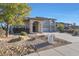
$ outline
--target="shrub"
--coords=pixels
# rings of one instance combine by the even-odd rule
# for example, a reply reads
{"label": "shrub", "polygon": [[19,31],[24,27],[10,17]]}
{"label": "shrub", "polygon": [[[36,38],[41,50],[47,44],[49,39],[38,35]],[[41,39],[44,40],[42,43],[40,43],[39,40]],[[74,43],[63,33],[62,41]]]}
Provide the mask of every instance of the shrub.
{"label": "shrub", "polygon": [[19,36],[19,39],[24,40],[31,40],[31,38],[27,35],[25,36]]}
{"label": "shrub", "polygon": [[57,27],[57,28],[60,32],[64,32],[64,24],[60,23],[62,24],[58,24]]}
{"label": "shrub", "polygon": [[74,29],[68,29],[67,32],[69,33],[73,33],[74,31]]}
{"label": "shrub", "polygon": [[60,32],[64,32],[64,28],[62,27],[58,27],[58,29]]}
{"label": "shrub", "polygon": [[21,32],[20,35],[25,36],[28,34],[25,32]]}
{"label": "shrub", "polygon": [[79,34],[79,30],[75,29],[72,35],[75,36],[79,35],[78,32]]}
{"label": "shrub", "polygon": [[74,31],[72,35],[75,36],[77,35],[77,31]]}

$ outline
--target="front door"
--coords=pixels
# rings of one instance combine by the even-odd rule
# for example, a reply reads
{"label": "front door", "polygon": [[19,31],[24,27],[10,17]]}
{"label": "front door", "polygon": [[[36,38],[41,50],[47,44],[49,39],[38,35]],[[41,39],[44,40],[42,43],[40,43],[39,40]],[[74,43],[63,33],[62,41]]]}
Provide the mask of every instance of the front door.
{"label": "front door", "polygon": [[33,24],[33,32],[39,32],[39,22],[35,21]]}

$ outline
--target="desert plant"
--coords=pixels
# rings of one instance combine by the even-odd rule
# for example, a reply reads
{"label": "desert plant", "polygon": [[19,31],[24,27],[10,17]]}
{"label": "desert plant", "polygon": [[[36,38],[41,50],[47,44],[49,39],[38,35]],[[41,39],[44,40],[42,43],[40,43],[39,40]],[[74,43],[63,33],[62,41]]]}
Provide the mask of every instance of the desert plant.
{"label": "desert plant", "polygon": [[68,29],[67,32],[69,33],[73,33],[74,31],[74,29]]}
{"label": "desert plant", "polygon": [[20,35],[25,36],[27,35],[27,33],[22,31],[20,34]]}
{"label": "desert plant", "polygon": [[75,36],[77,35],[77,31],[74,31],[72,35]]}
{"label": "desert plant", "polygon": [[78,32],[79,34],[79,30],[77,29],[74,30],[72,35],[75,36],[79,35]]}

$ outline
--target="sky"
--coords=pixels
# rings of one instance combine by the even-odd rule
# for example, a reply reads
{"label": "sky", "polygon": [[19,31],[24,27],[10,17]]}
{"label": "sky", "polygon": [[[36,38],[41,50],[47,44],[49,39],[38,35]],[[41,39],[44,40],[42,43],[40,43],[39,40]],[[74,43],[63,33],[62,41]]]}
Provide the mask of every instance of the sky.
{"label": "sky", "polygon": [[30,17],[36,17],[37,16],[42,17],[53,18],[57,19],[57,22],[62,22],[69,23],[73,23],[71,24],[76,23],[78,26],[79,24],[79,4],[77,3],[30,3],[28,4],[32,9],[30,13]]}

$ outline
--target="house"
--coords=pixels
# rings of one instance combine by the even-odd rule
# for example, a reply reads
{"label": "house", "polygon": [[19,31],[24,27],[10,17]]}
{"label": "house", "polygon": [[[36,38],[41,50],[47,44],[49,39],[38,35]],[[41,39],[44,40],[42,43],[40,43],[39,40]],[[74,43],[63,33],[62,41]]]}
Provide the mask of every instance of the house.
{"label": "house", "polygon": [[[27,17],[25,17],[25,22],[26,24],[24,26],[25,30],[28,31],[30,32],[28,33],[41,32],[51,32],[56,31],[56,19],[50,18],[38,17],[33,18]],[[10,31],[13,32],[13,30]],[[13,26],[13,28],[14,28],[14,27]]]}
{"label": "house", "polygon": [[70,29],[71,29],[71,30],[76,28],[77,27],[75,23],[72,24],[70,23],[58,22],[56,22],[56,26],[59,26],[57,25],[62,24],[64,27],[64,31],[66,31]]}
{"label": "house", "polygon": [[71,27],[76,25],[74,24],[67,23],[61,22],[56,22],[56,25],[63,24],[65,29],[65,27]]}

